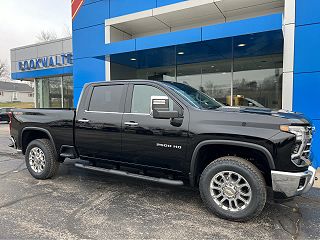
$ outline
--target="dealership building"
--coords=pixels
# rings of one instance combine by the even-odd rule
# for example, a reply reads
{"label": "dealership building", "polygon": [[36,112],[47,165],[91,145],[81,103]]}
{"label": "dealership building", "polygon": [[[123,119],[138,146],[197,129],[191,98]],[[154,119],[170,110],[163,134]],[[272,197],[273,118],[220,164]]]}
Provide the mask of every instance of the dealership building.
{"label": "dealership building", "polygon": [[[262,106],[278,109],[284,109],[302,112],[312,121],[316,128],[320,130],[320,101],[318,96],[320,92],[320,62],[317,58],[320,54],[318,40],[320,36],[320,0],[142,0],[74,0],[72,3],[73,37],[39,44],[11,49],[12,79],[35,81],[35,102],[37,107],[73,107],[77,104],[83,85],[90,82],[129,79],[147,79],[161,81],[165,80],[185,83],[204,92],[225,104],[233,106]],[[320,164],[320,134],[316,131],[313,151],[316,161]]]}

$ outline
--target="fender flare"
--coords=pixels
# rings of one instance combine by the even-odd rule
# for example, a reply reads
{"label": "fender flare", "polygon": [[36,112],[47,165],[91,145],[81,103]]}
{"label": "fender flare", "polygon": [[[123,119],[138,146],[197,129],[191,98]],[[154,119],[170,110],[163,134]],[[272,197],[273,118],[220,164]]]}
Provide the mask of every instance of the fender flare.
{"label": "fender flare", "polygon": [[49,138],[54,148],[56,153],[58,154],[56,148],[55,143],[51,134],[48,130],[40,127],[26,127],[22,129],[21,134],[21,149],[23,148],[22,145],[23,135],[25,131],[30,130],[39,131],[43,132],[48,135]]}
{"label": "fender flare", "polygon": [[198,153],[201,148],[202,147],[208,145],[224,145],[237,146],[249,148],[257,150],[264,154],[268,161],[268,162],[270,169],[275,169],[274,159],[269,150],[262,146],[257,144],[247,142],[243,142],[231,140],[206,140],[204,141],[203,141],[198,144],[193,152],[190,167],[189,179],[190,183],[191,186],[195,186],[196,176],[195,171],[196,173],[197,157]]}

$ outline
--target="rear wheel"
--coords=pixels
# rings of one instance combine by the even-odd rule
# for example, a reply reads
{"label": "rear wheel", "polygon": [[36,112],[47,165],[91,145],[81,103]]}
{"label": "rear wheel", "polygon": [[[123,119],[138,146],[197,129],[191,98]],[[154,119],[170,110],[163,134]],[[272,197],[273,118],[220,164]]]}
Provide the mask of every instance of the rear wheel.
{"label": "rear wheel", "polygon": [[218,216],[225,219],[237,221],[246,221],[259,215],[263,209],[266,201],[266,188],[265,181],[261,173],[253,164],[242,158],[231,156],[227,156],[216,159],[206,167],[201,176],[199,186],[201,197],[207,207]]}
{"label": "rear wheel", "polygon": [[59,162],[52,144],[48,139],[38,139],[29,143],[29,144],[26,150],[25,157],[26,164],[27,168],[32,176],[38,179],[47,179],[52,177],[57,174],[59,167]]}

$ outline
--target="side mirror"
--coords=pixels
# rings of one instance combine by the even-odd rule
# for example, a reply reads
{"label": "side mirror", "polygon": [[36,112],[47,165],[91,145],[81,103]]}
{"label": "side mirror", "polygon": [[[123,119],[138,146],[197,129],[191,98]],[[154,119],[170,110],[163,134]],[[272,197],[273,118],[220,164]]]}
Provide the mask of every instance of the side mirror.
{"label": "side mirror", "polygon": [[158,119],[167,119],[178,118],[179,116],[179,115],[178,111],[165,111],[157,109],[154,109],[153,112],[153,118]]}
{"label": "side mirror", "polygon": [[151,99],[151,106],[152,114],[153,118],[158,119],[165,119],[178,118],[179,116],[179,112],[177,111],[170,111],[169,104],[169,98],[166,96],[152,96]]}

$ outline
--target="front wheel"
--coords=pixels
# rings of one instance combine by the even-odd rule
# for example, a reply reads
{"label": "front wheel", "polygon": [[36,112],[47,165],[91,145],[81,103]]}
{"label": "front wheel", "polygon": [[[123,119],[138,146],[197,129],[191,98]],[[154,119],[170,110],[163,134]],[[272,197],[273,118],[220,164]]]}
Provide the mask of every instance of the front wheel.
{"label": "front wheel", "polygon": [[59,166],[59,162],[52,144],[48,139],[37,139],[30,142],[26,150],[25,157],[26,165],[28,170],[33,177],[37,179],[47,179],[53,177],[58,172]]}
{"label": "front wheel", "polygon": [[261,173],[253,164],[246,160],[238,157],[230,156],[226,156],[215,160],[207,166],[201,175],[200,180],[199,188],[202,200],[209,209],[218,216],[227,220],[240,221],[246,221],[259,215],[263,209],[266,202],[266,186],[264,178]]}

